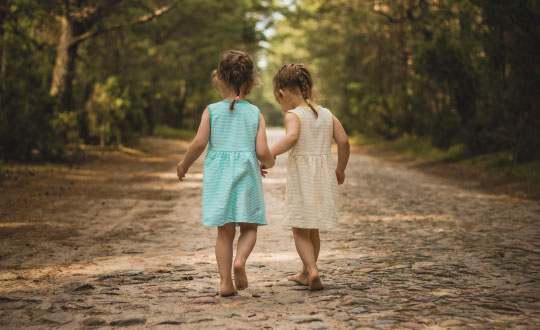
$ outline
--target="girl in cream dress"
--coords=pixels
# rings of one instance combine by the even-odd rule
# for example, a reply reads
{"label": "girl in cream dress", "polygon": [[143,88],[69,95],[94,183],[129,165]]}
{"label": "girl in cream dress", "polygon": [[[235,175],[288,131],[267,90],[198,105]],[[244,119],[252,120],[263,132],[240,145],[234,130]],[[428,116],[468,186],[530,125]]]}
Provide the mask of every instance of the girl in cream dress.
{"label": "girl in cream dress", "polygon": [[[310,291],[324,288],[316,264],[320,248],[319,229],[331,230],[336,225],[338,218],[337,185],[343,183],[345,176],[344,172],[349,158],[349,145],[348,138],[339,120],[327,109],[311,102],[312,89],[313,85],[310,73],[302,64],[289,64],[282,67],[274,77],[274,93],[285,114],[286,135],[277,142],[270,150],[275,157],[290,150],[287,169],[286,213],[285,224],[292,227],[297,251],[303,263],[302,272],[288,279],[309,286]],[[338,162],[336,167],[331,154],[331,144],[334,139],[338,146]]]}

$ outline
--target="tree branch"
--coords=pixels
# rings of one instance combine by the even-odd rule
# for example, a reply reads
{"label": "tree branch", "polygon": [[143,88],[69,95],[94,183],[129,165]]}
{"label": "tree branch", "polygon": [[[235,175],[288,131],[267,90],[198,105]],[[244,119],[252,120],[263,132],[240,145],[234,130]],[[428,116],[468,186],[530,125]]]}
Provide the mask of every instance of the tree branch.
{"label": "tree branch", "polygon": [[120,29],[126,26],[131,26],[145,23],[154,19],[164,14],[173,8],[176,5],[167,5],[156,10],[150,13],[144,15],[135,20],[130,23],[126,24],[119,24],[104,28],[99,28],[95,30],[86,32],[78,36],[74,37],[71,41],[71,45],[79,43],[83,41],[101,34]]}
{"label": "tree branch", "polygon": [[398,19],[388,14],[381,11],[375,10],[371,10],[371,11],[384,17],[391,23],[395,24],[400,22],[403,19]]}

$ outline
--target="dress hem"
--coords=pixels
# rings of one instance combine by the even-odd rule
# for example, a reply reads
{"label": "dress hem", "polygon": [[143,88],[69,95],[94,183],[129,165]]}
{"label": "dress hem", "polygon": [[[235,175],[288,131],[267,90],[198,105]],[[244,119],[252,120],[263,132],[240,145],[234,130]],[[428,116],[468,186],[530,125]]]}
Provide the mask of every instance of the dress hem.
{"label": "dress hem", "polygon": [[222,226],[229,223],[235,223],[235,226],[239,226],[240,223],[249,223],[256,224],[259,226],[269,225],[266,223],[261,223],[250,221],[228,221],[221,223],[217,223],[207,224],[203,223],[203,226],[210,227],[217,227]]}

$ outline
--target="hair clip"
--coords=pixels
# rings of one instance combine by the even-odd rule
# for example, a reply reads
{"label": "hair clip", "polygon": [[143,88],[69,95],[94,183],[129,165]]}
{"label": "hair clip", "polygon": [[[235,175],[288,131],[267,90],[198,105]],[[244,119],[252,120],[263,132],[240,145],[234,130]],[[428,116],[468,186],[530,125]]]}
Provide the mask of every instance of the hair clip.
{"label": "hair clip", "polygon": [[235,101],[239,101],[240,100],[240,96],[239,95],[234,98]]}

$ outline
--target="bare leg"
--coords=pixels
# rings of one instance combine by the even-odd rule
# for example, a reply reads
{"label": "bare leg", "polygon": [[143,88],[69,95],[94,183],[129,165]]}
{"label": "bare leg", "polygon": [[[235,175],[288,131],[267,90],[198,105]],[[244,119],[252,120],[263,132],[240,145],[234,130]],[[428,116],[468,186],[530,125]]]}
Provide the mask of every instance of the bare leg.
{"label": "bare leg", "polygon": [[[288,277],[288,280],[297,282],[298,283],[302,285],[308,286],[309,284],[309,273],[305,263],[303,261],[303,264],[301,272],[295,275]],[[295,228],[293,228],[293,232],[295,240],[295,244],[298,251],[298,246],[296,242],[296,235],[294,232]],[[307,235],[310,236],[311,232],[308,228],[308,230]]]}
{"label": "bare leg", "polygon": [[[309,229],[309,237],[311,242],[313,246],[315,263],[318,259],[320,248],[320,238],[318,229]],[[301,272],[288,278],[288,280],[294,281],[302,285],[309,285],[309,273],[304,263]]]}
{"label": "bare leg", "polygon": [[240,236],[238,240],[237,247],[237,251],[236,256],[234,262],[234,281],[237,289],[240,290],[246,289],[248,286],[248,281],[246,273],[245,268],[246,261],[253,249],[256,242],[258,225],[251,223],[240,223]]}
{"label": "bare leg", "polygon": [[320,241],[319,230],[317,229],[310,229],[310,239],[313,246],[314,252],[315,262],[317,262],[320,250]]}
{"label": "bare leg", "polygon": [[236,294],[237,292],[233,284],[231,274],[233,251],[233,244],[235,233],[235,223],[229,223],[218,227],[218,236],[215,250],[217,262],[221,280],[219,292],[221,296],[228,296]]}
{"label": "bare leg", "polygon": [[324,287],[320,278],[316,263],[314,247],[311,241],[310,236],[310,230],[302,228],[293,228],[293,232],[297,251],[301,259],[308,274],[308,284],[310,290],[319,290],[324,288]]}

